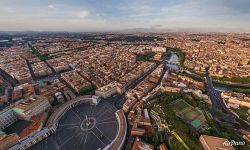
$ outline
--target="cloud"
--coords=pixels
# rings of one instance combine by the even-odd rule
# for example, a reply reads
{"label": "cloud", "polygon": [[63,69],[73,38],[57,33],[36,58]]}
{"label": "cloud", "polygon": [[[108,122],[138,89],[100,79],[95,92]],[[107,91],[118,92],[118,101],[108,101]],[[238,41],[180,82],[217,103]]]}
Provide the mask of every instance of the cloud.
{"label": "cloud", "polygon": [[78,11],[80,12],[75,13],[76,16],[80,18],[84,18],[88,16],[89,14],[89,12],[84,10],[82,11]]}
{"label": "cloud", "polygon": [[162,25],[153,25],[149,28],[153,29],[157,29],[162,27]]}
{"label": "cloud", "polygon": [[142,28],[156,29],[159,30],[166,28],[171,28],[175,29],[184,28],[211,28],[215,31],[220,31],[219,27],[228,28],[238,28],[244,30],[250,31],[250,8],[249,10],[250,0],[169,0],[157,0],[153,1],[147,0],[111,0],[107,1],[103,0],[99,1],[87,0],[82,1],[50,0],[44,0],[37,2],[28,0],[24,1],[16,0],[10,0],[8,1],[0,0],[0,30],[14,29],[35,30],[68,30],[68,26],[72,26],[74,30],[101,30],[105,29],[110,30],[112,29],[117,30],[121,29]]}
{"label": "cloud", "polygon": [[47,8],[54,10],[58,10],[58,9],[55,5],[51,4],[47,6],[49,7]]}

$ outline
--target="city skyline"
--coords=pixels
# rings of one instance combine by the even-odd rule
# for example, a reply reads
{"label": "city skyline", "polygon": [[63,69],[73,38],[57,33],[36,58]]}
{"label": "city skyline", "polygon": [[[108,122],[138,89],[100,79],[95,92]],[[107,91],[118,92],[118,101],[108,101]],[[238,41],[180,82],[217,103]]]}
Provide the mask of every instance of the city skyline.
{"label": "city skyline", "polygon": [[0,0],[0,146],[0,150],[72,150],[126,150],[153,149],[168,150],[211,150],[215,149],[238,150],[250,150],[250,8],[250,0],[120,0]]}
{"label": "city skyline", "polygon": [[165,1],[161,0],[153,1],[131,0],[127,1],[123,0],[119,1],[97,1],[93,2],[88,0],[86,1],[75,0],[71,1],[61,0],[50,0],[38,1],[24,0],[25,1],[12,0],[6,1],[0,0],[0,16],[1,22],[0,27],[0,31],[24,31],[28,30],[39,31],[72,31],[76,32],[101,31],[144,31],[148,32],[175,31],[188,31],[211,32],[250,32],[250,11],[248,8],[250,2],[246,0],[240,0],[236,1],[230,0],[221,0],[217,1],[213,0],[202,0],[198,1],[194,0],[169,0]]}

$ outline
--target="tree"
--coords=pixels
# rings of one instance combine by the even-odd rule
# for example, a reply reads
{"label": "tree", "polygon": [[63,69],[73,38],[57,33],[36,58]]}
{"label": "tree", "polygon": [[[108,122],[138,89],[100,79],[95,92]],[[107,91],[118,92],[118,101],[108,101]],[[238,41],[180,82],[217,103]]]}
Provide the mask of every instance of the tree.
{"label": "tree", "polygon": [[0,84],[0,95],[4,92],[4,88],[3,85]]}
{"label": "tree", "polygon": [[88,86],[81,88],[79,92],[80,95],[84,95],[92,93],[96,88],[92,86]]}
{"label": "tree", "polygon": [[152,140],[155,145],[159,145],[159,142],[158,131],[156,131],[152,138]]}

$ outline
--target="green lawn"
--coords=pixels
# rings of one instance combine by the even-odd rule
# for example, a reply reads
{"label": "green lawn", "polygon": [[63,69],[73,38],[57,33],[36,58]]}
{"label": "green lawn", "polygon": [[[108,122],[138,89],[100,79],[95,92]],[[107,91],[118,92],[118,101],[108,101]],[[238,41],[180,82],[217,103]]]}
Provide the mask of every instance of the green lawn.
{"label": "green lawn", "polygon": [[185,150],[185,147],[175,138],[174,137],[171,141],[171,145],[173,150]]}
{"label": "green lawn", "polygon": [[48,60],[49,59],[48,55],[43,55],[36,49],[30,44],[28,44],[32,51],[32,53],[36,55],[41,61]]}
{"label": "green lawn", "polygon": [[96,88],[92,86],[88,86],[86,87],[82,87],[84,88],[80,89],[79,94],[81,95],[85,95],[90,94],[94,92]]}
{"label": "green lawn", "polygon": [[238,109],[233,109],[234,112],[238,115],[239,115],[239,117],[247,121],[247,118],[250,117],[250,115],[248,113],[249,108],[245,107],[242,107],[242,106]]}
{"label": "green lawn", "polygon": [[250,78],[248,77],[234,77],[230,78],[226,77],[220,77],[212,76],[212,79],[220,81],[227,81],[235,83],[244,84],[246,84],[250,83]]}
{"label": "green lawn", "polygon": [[[198,98],[190,93],[176,93],[166,92],[164,93],[158,97],[158,101],[146,107],[150,110],[149,111],[152,109],[159,113],[160,114],[159,110],[159,106],[162,109],[165,115],[164,116],[160,115],[160,117],[165,119],[168,123],[168,124],[172,125],[171,129],[174,129],[176,133],[177,133],[190,149],[195,150],[201,149],[201,146],[198,139],[201,134],[204,134],[214,136],[228,138],[226,139],[240,141],[244,140],[236,134],[233,130],[229,129],[226,128],[218,124],[217,123],[211,116],[209,112],[209,108],[208,105]],[[170,105],[171,102],[180,98],[184,100],[188,103],[194,107],[199,107],[204,113],[207,123],[210,128],[210,129],[205,131],[201,133],[194,132],[194,131],[190,129],[189,125],[182,120],[182,119],[175,115],[174,111],[173,110],[173,106]],[[171,145],[173,146],[173,149],[181,147],[184,148],[183,144],[182,147],[180,143],[177,139],[171,141]],[[250,145],[249,143],[243,146],[238,146],[237,149],[242,150],[244,150],[249,149]],[[246,111],[245,107],[240,111]]]}
{"label": "green lawn", "polygon": [[178,141],[182,144],[185,149],[190,150],[190,149],[187,145],[182,139],[176,132],[173,132],[173,134]]}
{"label": "green lawn", "polygon": [[154,52],[147,52],[143,54],[137,54],[136,56],[136,60],[139,61],[147,61],[152,60],[152,59],[156,53]]}
{"label": "green lawn", "polygon": [[80,47],[76,49],[78,49],[78,51],[83,51],[87,50],[86,47]]}
{"label": "green lawn", "polygon": [[[250,78],[246,77],[231,77],[233,78],[223,77],[211,76],[211,77],[213,80],[222,81],[222,82],[225,81],[229,82],[242,84],[246,84],[250,83]],[[189,71],[194,74],[200,77],[200,78],[204,78],[205,77],[205,73],[201,72],[196,72],[198,71],[188,69],[188,71]],[[250,91],[248,91],[249,92],[250,94]]]}
{"label": "green lawn", "polygon": [[233,92],[238,92],[243,93],[247,95],[250,95],[250,89],[241,89],[237,88],[239,89],[233,89]]}
{"label": "green lawn", "polygon": [[[198,135],[188,127],[190,126],[182,120],[182,119],[175,115],[175,111],[174,113],[173,108],[175,106],[171,106],[170,103],[175,100],[180,98],[184,98],[184,94],[179,93],[175,93],[167,92],[158,97],[159,100],[154,104],[149,105],[148,108],[150,110],[152,109],[159,113],[159,107],[158,109],[159,105],[163,111],[165,115],[164,119],[170,124],[171,124],[175,131],[181,138],[183,142],[187,144],[187,146],[188,147],[193,150],[197,150],[200,149],[200,145],[198,141],[199,135]],[[173,143],[174,146],[177,143]],[[179,148],[178,144],[177,145]],[[186,147],[186,146],[182,146],[185,147]]]}

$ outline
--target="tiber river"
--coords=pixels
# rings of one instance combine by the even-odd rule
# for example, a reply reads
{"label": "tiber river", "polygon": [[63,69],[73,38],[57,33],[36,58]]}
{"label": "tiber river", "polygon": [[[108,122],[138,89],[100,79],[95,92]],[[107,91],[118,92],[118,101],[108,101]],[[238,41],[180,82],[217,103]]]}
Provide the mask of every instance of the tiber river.
{"label": "tiber river", "polygon": [[[234,87],[226,85],[218,84],[219,83],[215,84],[214,85],[215,89],[219,90],[220,91],[231,91],[237,87]],[[179,64],[180,62],[179,63],[179,58],[177,54],[173,52],[171,52],[171,56],[169,60],[169,62],[173,63],[174,64]],[[173,70],[179,70],[179,66],[177,65],[167,64],[167,66],[173,68]]]}

